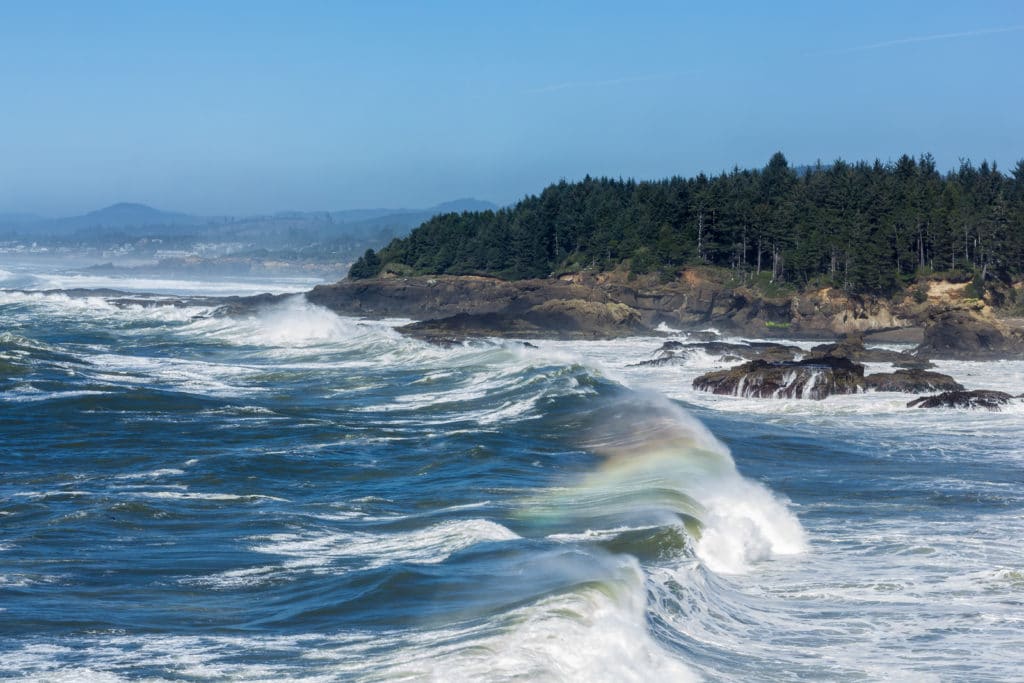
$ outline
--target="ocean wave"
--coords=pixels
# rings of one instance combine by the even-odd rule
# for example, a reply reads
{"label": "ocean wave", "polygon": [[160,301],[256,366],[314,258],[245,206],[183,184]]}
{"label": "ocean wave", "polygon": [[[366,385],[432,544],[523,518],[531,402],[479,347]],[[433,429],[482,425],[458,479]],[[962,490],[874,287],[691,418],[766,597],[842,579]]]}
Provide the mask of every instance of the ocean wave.
{"label": "ocean wave", "polygon": [[375,680],[436,681],[440,680],[623,681],[695,681],[700,679],[680,659],[652,637],[646,625],[646,592],[644,575],[638,563],[627,555],[602,559],[594,565],[602,567],[605,578],[599,582],[583,582],[578,587],[506,612],[485,629],[467,628],[426,632],[412,642],[403,642],[393,655],[378,665],[379,671],[370,677]]}
{"label": "ocean wave", "polygon": [[660,526],[685,528],[693,537],[692,551],[709,569],[721,573],[744,573],[759,563],[780,556],[799,554],[807,548],[802,526],[783,500],[760,484],[740,475],[729,452],[705,427],[676,404],[657,394],[622,390],[592,401],[592,408],[584,418],[575,417],[579,445],[602,457],[601,465],[575,482],[525,502],[523,516],[543,527],[557,527],[555,534],[592,533],[607,533],[608,529]]}

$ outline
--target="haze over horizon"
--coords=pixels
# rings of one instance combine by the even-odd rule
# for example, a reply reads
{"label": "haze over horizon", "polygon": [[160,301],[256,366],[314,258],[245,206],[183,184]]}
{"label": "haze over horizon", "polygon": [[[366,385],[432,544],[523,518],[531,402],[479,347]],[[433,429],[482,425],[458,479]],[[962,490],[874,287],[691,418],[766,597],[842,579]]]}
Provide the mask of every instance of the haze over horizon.
{"label": "haze over horizon", "polygon": [[374,207],[426,207],[464,196],[507,204],[560,178],[577,179],[587,174],[644,179],[761,166],[779,149],[795,164],[932,153],[943,171],[955,167],[960,157],[995,160],[1006,170],[1024,155],[1022,59],[1024,55],[1024,6],[1006,1],[975,5],[871,2],[844,9],[801,1],[780,9],[746,1],[724,8],[651,3],[624,14],[613,3],[532,3],[495,7],[452,1],[439,8],[402,3],[377,6],[317,4],[298,8],[266,3],[89,4],[59,2],[41,6],[8,6],[0,12],[0,87],[6,96],[0,123],[0,211],[59,216],[88,212],[118,202],[138,202],[169,211],[211,216]]}

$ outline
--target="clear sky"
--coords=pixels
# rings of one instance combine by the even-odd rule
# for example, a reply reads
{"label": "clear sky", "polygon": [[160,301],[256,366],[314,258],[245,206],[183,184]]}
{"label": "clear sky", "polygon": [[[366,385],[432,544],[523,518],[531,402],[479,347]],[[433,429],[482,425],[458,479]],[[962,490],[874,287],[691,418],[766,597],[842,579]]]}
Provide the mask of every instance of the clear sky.
{"label": "clear sky", "polygon": [[139,201],[169,210],[214,214],[430,205],[465,195],[507,204],[560,178],[575,179],[587,174],[645,178],[763,165],[778,148],[794,163],[933,153],[942,169],[953,168],[961,157],[995,159],[1006,170],[1024,155],[1024,2],[1000,2],[612,2],[588,1],[446,2],[186,2],[24,2],[0,0],[0,212],[32,212],[53,216],[86,211],[119,201]]}

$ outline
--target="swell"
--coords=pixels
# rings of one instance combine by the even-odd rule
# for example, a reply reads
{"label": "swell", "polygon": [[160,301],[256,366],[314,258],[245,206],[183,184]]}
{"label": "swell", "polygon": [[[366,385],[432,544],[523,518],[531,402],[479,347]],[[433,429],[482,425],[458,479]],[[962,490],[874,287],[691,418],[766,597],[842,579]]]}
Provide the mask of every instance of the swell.
{"label": "swell", "polygon": [[[10,660],[30,663],[3,673],[32,674],[31,637],[74,638],[86,632],[111,633],[86,660],[91,668],[135,674],[173,677],[182,671],[130,659],[131,640],[115,633],[148,634],[158,643],[199,632],[212,638],[273,632],[308,637],[330,664],[277,668],[272,653],[259,665],[297,677],[341,670],[363,679],[472,677],[683,678],[698,648],[689,619],[713,631],[716,610],[756,620],[722,577],[745,574],[804,548],[803,531],[783,501],[739,473],[729,451],[675,402],[628,386],[578,354],[492,341],[445,349],[398,336],[383,324],[344,319],[295,297],[262,309],[218,317],[110,307],[103,327],[74,302],[53,296],[7,303],[20,329],[2,350],[18,370],[4,380],[5,481],[1,509],[14,549],[0,556],[0,569],[12,587],[6,613],[22,632],[7,631]],[[228,643],[222,663],[199,678],[232,675]],[[365,638],[391,644],[383,649],[354,647]],[[45,330],[54,318],[67,322],[56,335]],[[180,645],[192,654],[203,649],[190,641]]]}

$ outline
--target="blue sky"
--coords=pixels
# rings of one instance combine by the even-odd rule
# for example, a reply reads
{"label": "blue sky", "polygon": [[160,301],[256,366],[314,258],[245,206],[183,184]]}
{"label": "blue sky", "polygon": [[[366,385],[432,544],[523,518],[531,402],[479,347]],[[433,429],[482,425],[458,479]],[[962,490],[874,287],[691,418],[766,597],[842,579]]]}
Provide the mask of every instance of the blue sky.
{"label": "blue sky", "polygon": [[0,210],[66,215],[121,201],[138,201],[169,209],[211,214],[428,205],[467,195],[507,204],[558,179],[597,175],[651,178],[761,165],[779,148],[795,163],[933,153],[942,169],[955,167],[960,157],[995,159],[1006,169],[1024,155],[1024,2],[695,3],[667,2],[498,2],[20,2],[0,0]]}

